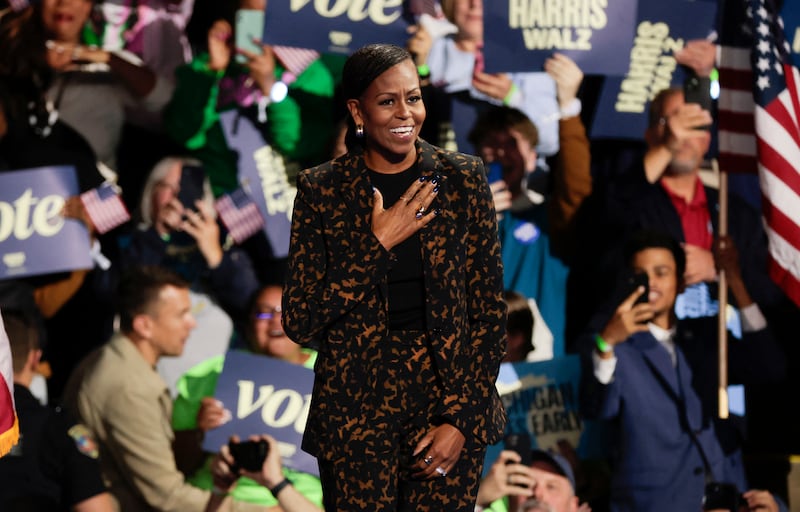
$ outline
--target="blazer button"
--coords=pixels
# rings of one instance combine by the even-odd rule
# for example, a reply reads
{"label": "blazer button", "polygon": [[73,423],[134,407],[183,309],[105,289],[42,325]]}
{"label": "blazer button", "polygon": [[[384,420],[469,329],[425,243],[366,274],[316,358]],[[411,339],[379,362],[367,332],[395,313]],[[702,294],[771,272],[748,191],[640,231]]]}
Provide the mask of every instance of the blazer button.
{"label": "blazer button", "polygon": [[694,468],[693,472],[695,475],[699,475],[703,473],[703,468],[698,466]]}

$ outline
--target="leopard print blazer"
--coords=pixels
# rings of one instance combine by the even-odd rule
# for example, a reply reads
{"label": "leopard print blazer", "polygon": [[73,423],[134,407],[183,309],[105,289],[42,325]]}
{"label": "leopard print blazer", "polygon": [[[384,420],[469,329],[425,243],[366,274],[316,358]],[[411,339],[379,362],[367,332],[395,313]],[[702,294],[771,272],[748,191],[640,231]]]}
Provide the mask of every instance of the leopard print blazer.
{"label": "leopard print blazer", "polygon": [[[329,460],[355,451],[359,437],[369,435],[371,420],[376,417],[374,391],[379,384],[375,368],[388,333],[387,273],[394,262],[394,255],[383,247],[371,231],[373,192],[362,152],[353,152],[300,173],[292,221],[288,276],[284,291],[282,320],[286,333],[296,342],[319,350],[313,395],[303,443],[304,450]],[[479,443],[495,443],[502,435],[507,418],[494,385],[506,347],[505,330],[506,307],[502,295],[502,266],[494,205],[481,159],[473,156],[447,151],[419,140],[417,144],[417,163],[423,176],[440,175],[443,186],[430,209],[440,209],[438,217],[420,231],[426,292],[426,323],[436,369],[445,389],[438,398],[437,417],[456,426],[465,436],[474,435]]]}

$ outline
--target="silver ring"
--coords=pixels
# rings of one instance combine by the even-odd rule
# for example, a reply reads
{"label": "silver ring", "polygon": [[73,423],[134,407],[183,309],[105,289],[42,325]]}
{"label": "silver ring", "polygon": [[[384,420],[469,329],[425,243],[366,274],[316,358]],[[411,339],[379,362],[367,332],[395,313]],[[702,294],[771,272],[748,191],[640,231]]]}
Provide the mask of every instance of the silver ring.
{"label": "silver ring", "polygon": [[423,216],[423,212],[422,210],[418,210],[414,215],[416,220],[420,220]]}
{"label": "silver ring", "polygon": [[440,466],[438,466],[435,470],[441,477],[445,477],[447,474],[446,470],[445,470]]}
{"label": "silver ring", "polygon": [[430,456],[425,457],[423,461],[426,465],[431,465],[433,461],[433,457],[429,455]]}

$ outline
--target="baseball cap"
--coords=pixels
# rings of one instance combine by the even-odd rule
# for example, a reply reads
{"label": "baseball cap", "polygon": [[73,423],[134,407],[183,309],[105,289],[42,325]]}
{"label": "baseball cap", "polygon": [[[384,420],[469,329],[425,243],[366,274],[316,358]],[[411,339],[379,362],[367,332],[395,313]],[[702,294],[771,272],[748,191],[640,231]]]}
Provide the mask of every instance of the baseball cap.
{"label": "baseball cap", "polygon": [[537,449],[533,449],[531,455],[531,465],[534,466],[536,462],[544,462],[551,468],[553,473],[558,474],[566,478],[571,484],[573,491],[575,490],[575,479],[573,470],[566,458],[559,454],[547,451]]}

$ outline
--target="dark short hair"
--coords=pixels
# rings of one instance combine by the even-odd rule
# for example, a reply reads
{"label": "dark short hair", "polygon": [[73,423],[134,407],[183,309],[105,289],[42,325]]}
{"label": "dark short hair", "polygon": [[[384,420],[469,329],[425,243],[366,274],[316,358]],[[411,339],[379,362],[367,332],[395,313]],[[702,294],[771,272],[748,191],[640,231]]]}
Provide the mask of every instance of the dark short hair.
{"label": "dark short hair", "polygon": [[665,249],[671,252],[676,264],[676,272],[679,282],[683,277],[686,266],[686,258],[685,253],[679,242],[672,236],[663,232],[655,230],[641,230],[632,234],[626,242],[624,250],[625,261],[630,265],[635,255],[647,249],[658,248]]}
{"label": "dark short hair", "polygon": [[468,135],[468,140],[476,149],[491,134],[513,129],[517,131],[527,139],[530,143],[532,148],[536,147],[539,141],[537,127],[526,114],[516,108],[505,106],[496,106],[488,109],[481,113],[473,125]]}
{"label": "dark short hair", "polygon": [[13,372],[16,374],[22,371],[24,367],[30,352],[39,348],[39,333],[34,320],[32,316],[21,311],[15,310],[2,310],[3,323],[8,337],[12,360]]}
{"label": "dark short hair", "polygon": [[[346,61],[343,68],[341,85],[342,99],[346,102],[351,99],[358,99],[376,78],[392,67],[407,60],[413,60],[411,54],[404,48],[390,44],[378,43],[364,46],[355,51]],[[348,149],[363,144],[354,134],[355,127],[351,116],[347,115],[347,122],[348,131],[345,140]]]}
{"label": "dark short hair", "polygon": [[177,274],[163,267],[155,265],[135,266],[128,269],[121,278],[117,288],[117,307],[120,318],[120,330],[125,333],[131,332],[134,318],[141,314],[147,313],[149,308],[158,300],[161,290],[168,285],[186,290],[189,286],[188,282]]}

